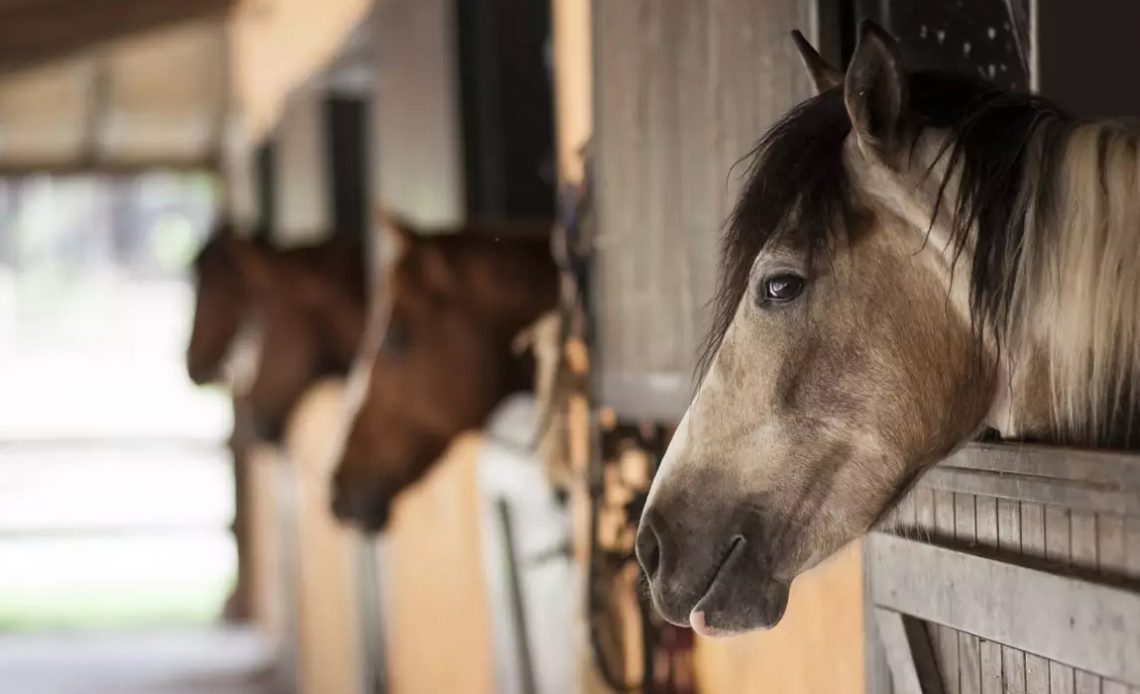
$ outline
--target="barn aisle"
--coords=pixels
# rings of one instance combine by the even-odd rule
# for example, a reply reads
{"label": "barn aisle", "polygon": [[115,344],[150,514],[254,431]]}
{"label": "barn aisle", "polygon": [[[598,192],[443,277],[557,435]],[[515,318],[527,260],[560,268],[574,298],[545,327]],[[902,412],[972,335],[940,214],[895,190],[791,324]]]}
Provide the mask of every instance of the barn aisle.
{"label": "barn aisle", "polygon": [[77,634],[20,634],[0,635],[0,694],[279,694],[284,690],[274,685],[271,652],[264,640],[253,630],[234,628],[205,628]]}

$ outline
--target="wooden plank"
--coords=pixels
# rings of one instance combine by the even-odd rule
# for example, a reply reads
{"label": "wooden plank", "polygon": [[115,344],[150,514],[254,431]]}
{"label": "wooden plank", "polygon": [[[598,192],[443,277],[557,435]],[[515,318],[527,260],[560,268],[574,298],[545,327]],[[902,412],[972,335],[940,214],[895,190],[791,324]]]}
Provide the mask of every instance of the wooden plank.
{"label": "wooden plank", "polygon": [[1140,594],[1119,588],[1021,566],[883,534],[874,534],[869,544],[874,600],[881,606],[958,629],[1076,667],[1140,686],[1140,660],[1134,656],[1140,651]]}
{"label": "wooden plank", "polygon": [[1071,538],[1070,515],[1068,509],[1051,506],[1046,506],[1044,510],[1045,530],[1045,555],[1050,561],[1064,565],[1070,564],[1071,556]]}
{"label": "wooden plank", "polygon": [[1077,671],[1075,675],[1074,694],[1101,694],[1101,678],[1094,674],[1083,671]]}
{"label": "wooden plank", "polygon": [[980,672],[980,694],[1001,694],[1003,685],[1002,674],[1002,650],[1001,645],[995,642],[982,639],[979,644]]}
{"label": "wooden plank", "polygon": [[[426,692],[470,692],[474,694],[490,694],[497,691],[492,626],[481,538],[481,507],[477,470],[482,440],[473,434],[457,440],[426,477],[397,497],[388,529],[379,540],[381,558],[380,588],[383,602],[388,693],[399,694]],[[452,653],[446,667],[439,667],[439,653]],[[447,628],[427,630],[415,626],[436,623]]]}
{"label": "wooden plank", "polygon": [[594,278],[599,309],[596,326],[601,368],[596,381],[601,400],[625,417],[678,419],[688,404],[691,389],[692,361],[704,333],[707,312],[703,310],[714,289],[718,228],[735,203],[736,183],[724,184],[734,164],[749,151],[768,126],[812,92],[786,34],[791,27],[811,25],[811,5],[797,0],[692,2],[661,2],[657,0],[598,0],[594,3],[596,204],[599,243]]}
{"label": "wooden plank", "polygon": [[1132,489],[1119,489],[1091,483],[1052,479],[1007,473],[949,467],[935,467],[922,478],[921,484],[937,490],[951,492],[988,495],[1002,498],[1062,506],[1092,512],[1140,514],[1140,493]]}
{"label": "wooden plank", "polygon": [[960,545],[971,546],[975,545],[977,541],[977,527],[975,495],[967,493],[955,493],[954,498],[955,510],[954,517],[955,527],[954,536]]}
{"label": "wooden plank", "polygon": [[[1002,554],[1021,554],[1021,511],[1019,502],[1005,499],[997,499],[998,527],[998,545]],[[1002,645],[1002,690],[1004,694],[1026,694],[1024,655],[1021,651]]]}
{"label": "wooden plank", "polygon": [[[1097,515],[1085,512],[1074,511],[1070,513],[1071,535],[1071,561],[1074,566],[1089,570],[1098,570],[1098,557]],[[1101,679],[1097,674],[1077,670],[1073,676],[1073,690],[1075,694],[1099,694],[1101,689]]]}
{"label": "wooden plank", "polygon": [[1071,529],[1071,563],[1075,566],[1080,568],[1094,571],[1098,569],[1098,545],[1097,518],[1096,514],[1080,511],[1072,511],[1070,515]]}
{"label": "wooden plank", "polygon": [[876,607],[875,618],[886,656],[890,664],[893,688],[898,694],[941,694],[942,690],[936,663],[924,629],[912,619],[910,625],[906,624],[907,618],[896,612]]}
{"label": "wooden plank", "polygon": [[1018,444],[972,444],[965,447],[942,463],[942,467],[952,467],[999,472],[1052,479],[1090,482],[1123,490],[1130,489],[1134,491],[1140,489],[1140,453],[1084,450],[1053,446],[1041,446]]}
{"label": "wooden plank", "polygon": [[[957,694],[960,690],[960,671],[959,652],[960,646],[957,631],[938,620],[934,620],[938,625],[934,631],[933,638],[945,690],[949,694]],[[936,540],[954,539],[956,530],[956,512],[955,495],[951,492],[935,490],[934,495],[935,530]]]}
{"label": "wooden plank", "polygon": [[[979,642],[976,636],[966,633],[958,633],[959,670],[959,691],[963,694],[981,694],[981,671]],[[977,544],[977,509],[975,496],[971,494],[955,494],[955,538],[959,546],[972,547]]]}
{"label": "wooden plank", "polygon": [[1125,534],[1124,517],[1114,514],[1102,514],[1097,516],[1097,545],[1098,567],[1101,574],[1113,576],[1121,576],[1126,574],[1127,567],[1125,551]]}
{"label": "wooden plank", "polygon": [[[1044,507],[1040,504],[1022,502],[1021,507],[1021,521],[1022,551],[1026,556],[1041,557],[1046,556]],[[1049,694],[1049,665],[1047,660],[1027,652],[1025,656],[1025,677],[1027,694]]]}
{"label": "wooden plank", "polygon": [[918,487],[911,493],[914,499],[916,518],[916,536],[921,537],[929,541],[935,529],[934,497],[932,490],[922,487]]}
{"label": "wooden plank", "polygon": [[[1125,557],[1124,572],[1133,582],[1140,581],[1140,517],[1126,517],[1124,521],[1124,551]],[[1140,694],[1140,683],[1130,681],[1132,685],[1131,694]],[[1138,647],[1133,653],[1140,652]]]}
{"label": "wooden plank", "polygon": [[[1122,516],[1114,514],[1101,514],[1096,517],[1097,545],[1097,566],[1100,574],[1116,580],[1127,573],[1127,561],[1125,547],[1125,520]],[[1130,687],[1104,678],[1101,688],[1102,694],[1130,694]]]}
{"label": "wooden plank", "polygon": [[975,497],[976,541],[978,545],[991,549],[997,549],[999,545],[998,514],[997,499],[992,497],[984,496]]}
{"label": "wooden plank", "polygon": [[1126,517],[1124,521],[1124,552],[1125,556],[1124,571],[1129,578],[1140,581],[1140,517]]}

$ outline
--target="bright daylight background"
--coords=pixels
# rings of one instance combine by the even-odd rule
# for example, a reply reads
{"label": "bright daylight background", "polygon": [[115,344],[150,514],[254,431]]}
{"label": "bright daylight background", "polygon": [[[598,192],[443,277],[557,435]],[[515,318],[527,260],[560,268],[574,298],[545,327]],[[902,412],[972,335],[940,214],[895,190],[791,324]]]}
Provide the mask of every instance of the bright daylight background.
{"label": "bright daylight background", "polygon": [[199,174],[149,174],[125,178],[47,177],[0,182],[0,631],[206,622],[216,617],[233,579],[237,558],[227,528],[233,516],[232,479],[224,441],[230,426],[230,409],[221,391],[195,388],[185,375],[183,357],[193,309],[193,285],[187,266],[209,229],[215,200],[212,178]]}

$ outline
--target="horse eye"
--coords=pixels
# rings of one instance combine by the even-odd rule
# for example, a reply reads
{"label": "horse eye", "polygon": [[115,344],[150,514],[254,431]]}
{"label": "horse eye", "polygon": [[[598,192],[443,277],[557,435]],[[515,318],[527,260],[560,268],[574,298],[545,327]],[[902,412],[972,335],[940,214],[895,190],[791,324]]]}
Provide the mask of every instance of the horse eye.
{"label": "horse eye", "polygon": [[785,303],[793,300],[801,294],[805,285],[804,279],[793,274],[780,274],[765,279],[762,288],[762,301],[774,303]]}

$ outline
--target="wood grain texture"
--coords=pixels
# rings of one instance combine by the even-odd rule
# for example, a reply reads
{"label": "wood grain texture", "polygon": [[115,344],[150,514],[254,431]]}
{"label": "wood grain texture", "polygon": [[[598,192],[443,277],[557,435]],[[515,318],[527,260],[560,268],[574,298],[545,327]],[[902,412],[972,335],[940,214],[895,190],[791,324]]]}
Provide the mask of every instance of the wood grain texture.
{"label": "wood grain texture", "polygon": [[495,691],[491,637],[491,618],[488,612],[487,590],[482,567],[476,461],[480,443],[476,435],[460,438],[425,478],[401,494],[394,507],[391,524],[380,544],[381,578],[386,626],[388,689],[393,694],[440,692],[491,693]]}
{"label": "wood grain texture", "polygon": [[339,524],[331,514],[331,457],[336,448],[336,438],[343,413],[342,382],[326,381],[311,388],[300,401],[290,421],[286,437],[287,453],[298,474],[298,528],[297,542],[299,578],[297,585],[299,641],[298,663],[300,689],[304,692],[335,692],[347,694],[365,691],[361,676],[365,670],[362,645],[359,640],[360,588],[357,584],[356,557],[357,533]]}
{"label": "wood grain texture", "polygon": [[[1140,661],[1134,656],[1140,646],[1140,593],[1042,569],[1035,569],[877,533],[870,544],[875,604],[1038,654],[1026,657],[1026,686],[1049,690],[1051,673],[1048,659],[1131,684],[1140,684]],[[1062,676],[1059,686],[1066,686]]]}
{"label": "wood grain texture", "polygon": [[719,228],[735,201],[740,170],[731,167],[752,148],[767,127],[812,91],[787,32],[811,26],[808,4],[793,0],[689,2],[685,0],[597,0],[594,4],[594,139],[598,232],[596,279],[599,313],[597,320],[601,399],[621,416],[678,420],[688,403],[697,348],[705,332],[704,308],[713,291]]}

